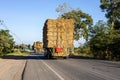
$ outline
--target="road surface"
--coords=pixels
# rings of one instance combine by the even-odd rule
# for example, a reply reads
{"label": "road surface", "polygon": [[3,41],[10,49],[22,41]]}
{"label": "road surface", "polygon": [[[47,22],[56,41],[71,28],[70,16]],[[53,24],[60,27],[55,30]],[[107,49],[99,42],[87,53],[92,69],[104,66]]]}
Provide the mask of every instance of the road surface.
{"label": "road surface", "polygon": [[58,60],[54,59],[52,60],[44,59],[43,55],[34,55],[32,54],[30,58],[27,61],[27,62],[23,77],[23,80],[120,80],[120,62],[116,62],[101,60],[90,59],[84,58],[78,57],[80,58],[73,57],[66,60],[64,59],[56,59]]}

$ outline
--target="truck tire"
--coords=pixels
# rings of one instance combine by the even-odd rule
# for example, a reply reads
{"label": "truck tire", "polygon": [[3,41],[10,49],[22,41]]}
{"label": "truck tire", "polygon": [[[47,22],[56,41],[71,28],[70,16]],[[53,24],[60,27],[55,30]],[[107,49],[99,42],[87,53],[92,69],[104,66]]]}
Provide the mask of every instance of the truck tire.
{"label": "truck tire", "polygon": [[64,57],[62,58],[64,59],[68,59],[70,57],[66,56]]}
{"label": "truck tire", "polygon": [[47,59],[51,59],[52,58],[51,54],[47,54]]}

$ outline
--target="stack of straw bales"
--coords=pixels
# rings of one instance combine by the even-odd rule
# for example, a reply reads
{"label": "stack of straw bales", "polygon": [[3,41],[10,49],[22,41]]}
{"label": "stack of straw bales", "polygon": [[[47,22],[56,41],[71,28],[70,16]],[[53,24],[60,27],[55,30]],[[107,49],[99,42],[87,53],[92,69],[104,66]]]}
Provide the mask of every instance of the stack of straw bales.
{"label": "stack of straw bales", "polygon": [[34,48],[42,48],[43,46],[42,47],[42,42],[36,41],[38,42],[34,42]]}
{"label": "stack of straw bales", "polygon": [[36,53],[40,53],[42,50],[43,46],[42,42],[36,41],[38,42],[34,42],[34,50]]}
{"label": "stack of straw bales", "polygon": [[73,37],[74,29],[74,23],[73,19],[66,19],[60,18],[62,19],[47,19],[44,25],[43,32],[43,47],[46,48],[56,48],[54,47],[66,48],[73,47],[73,43],[74,39]]}

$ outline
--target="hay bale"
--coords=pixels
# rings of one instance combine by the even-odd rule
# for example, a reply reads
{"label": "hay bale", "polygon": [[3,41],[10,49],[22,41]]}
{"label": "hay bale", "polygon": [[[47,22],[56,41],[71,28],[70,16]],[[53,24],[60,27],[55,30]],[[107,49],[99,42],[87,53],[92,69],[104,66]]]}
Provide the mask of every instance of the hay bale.
{"label": "hay bale", "polygon": [[44,25],[43,30],[43,44],[44,42],[43,47],[46,48],[61,47],[73,47],[73,43],[74,37],[73,39],[74,27],[74,21],[71,19],[65,19],[61,18],[63,19],[54,19],[56,20],[52,19],[47,19]]}
{"label": "hay bale", "polygon": [[42,42],[36,41],[38,42],[34,42],[34,48],[42,48],[43,46]]}

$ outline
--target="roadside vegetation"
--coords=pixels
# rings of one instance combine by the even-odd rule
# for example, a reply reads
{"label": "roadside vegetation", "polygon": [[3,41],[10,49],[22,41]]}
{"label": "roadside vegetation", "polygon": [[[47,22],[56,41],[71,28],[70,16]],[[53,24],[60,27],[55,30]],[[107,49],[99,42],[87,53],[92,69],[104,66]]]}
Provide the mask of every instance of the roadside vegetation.
{"label": "roadside vegetation", "polygon": [[31,53],[28,51],[21,51],[18,49],[14,49],[14,52],[10,53],[8,53],[2,56],[27,56]]}
{"label": "roadside vegetation", "polygon": [[2,53],[4,54],[0,55],[1,59],[2,57],[13,56],[28,56],[30,53],[30,51],[27,51],[23,50],[25,51],[18,49],[14,49],[13,51],[8,53]]}
{"label": "roadside vegetation", "polygon": [[[9,30],[5,30],[1,29],[0,32],[0,57],[5,56],[25,56],[29,55],[30,49],[30,45],[23,44],[17,45],[15,45],[14,38],[13,38],[11,34],[10,36]],[[27,47],[27,51],[26,49]]]}
{"label": "roadside vegetation", "polygon": [[105,12],[105,15],[108,21],[106,22],[102,20],[99,20],[94,26],[93,23],[92,17],[88,14],[83,12],[79,9],[74,9],[66,5],[65,3],[61,5],[60,4],[56,10],[58,12],[60,12],[60,14],[59,18],[64,18],[68,19],[70,18],[74,19],[75,22],[74,35],[75,40],[79,40],[79,38],[84,37],[84,38],[86,41],[86,42],[82,47],[81,45],[77,48],[74,49],[74,53],[75,52],[73,55],[81,56],[85,56],[90,57],[101,59],[116,60],[120,60],[120,0],[100,0],[101,4],[97,6],[100,6],[102,12]]}
{"label": "roadside vegetation", "polygon": [[13,51],[14,44],[14,40],[12,36],[9,34],[9,30],[0,30],[0,55],[3,55],[8,53],[12,53]]}

